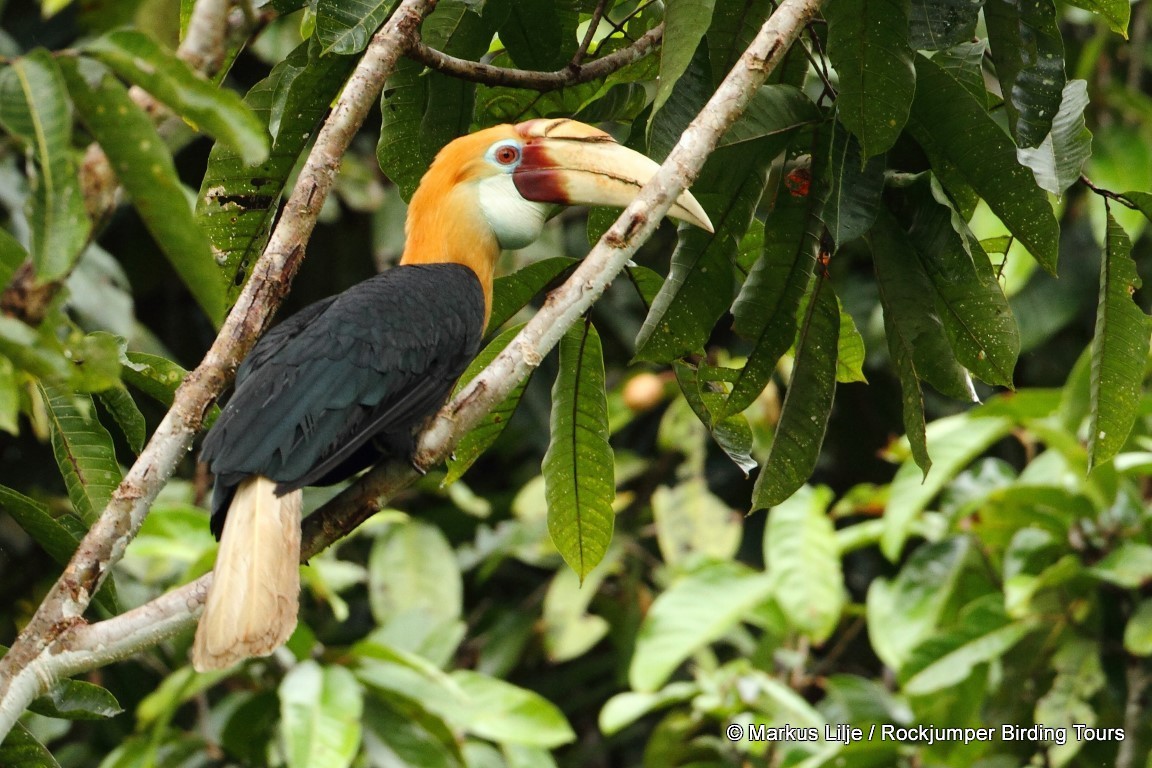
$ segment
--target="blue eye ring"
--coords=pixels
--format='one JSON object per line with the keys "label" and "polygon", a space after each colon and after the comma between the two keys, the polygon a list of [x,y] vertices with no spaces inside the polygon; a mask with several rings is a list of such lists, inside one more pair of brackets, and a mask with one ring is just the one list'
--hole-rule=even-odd
{"label": "blue eye ring", "polygon": [[489,157],[495,164],[510,168],[514,168],[520,163],[522,156],[521,148],[518,142],[510,140],[498,143],[492,146],[488,153]]}

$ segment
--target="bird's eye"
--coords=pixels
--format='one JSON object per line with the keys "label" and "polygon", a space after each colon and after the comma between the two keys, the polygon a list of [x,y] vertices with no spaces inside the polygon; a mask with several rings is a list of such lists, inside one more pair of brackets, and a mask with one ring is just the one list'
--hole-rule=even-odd
{"label": "bird's eye", "polygon": [[494,155],[496,161],[502,165],[511,165],[517,162],[520,157],[520,151],[517,146],[505,144],[496,148]]}

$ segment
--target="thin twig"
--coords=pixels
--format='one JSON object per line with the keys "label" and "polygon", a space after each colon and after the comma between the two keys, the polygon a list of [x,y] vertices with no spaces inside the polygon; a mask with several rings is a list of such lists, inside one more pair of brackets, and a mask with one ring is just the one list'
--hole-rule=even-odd
{"label": "thin twig", "polygon": [[1091,191],[1107,200],[1112,200],[1132,210],[1140,210],[1139,206],[1122,194],[1095,185],[1087,176],[1082,174],[1080,178],[1081,183],[1088,187]]}
{"label": "thin twig", "polygon": [[570,66],[579,68],[587,54],[594,39],[600,21],[602,17],[607,0],[599,0],[591,16],[586,33],[579,46],[572,58]]}
{"label": "thin twig", "polygon": [[664,25],[660,24],[647,32],[633,44],[582,65],[573,62],[562,69],[550,72],[541,72],[500,67],[453,57],[419,42],[407,53],[410,57],[430,68],[462,79],[487,85],[520,88],[545,92],[592,81],[609,75],[642,58],[655,49],[662,39]]}
{"label": "thin twig", "polygon": [[[82,616],[92,598],[139,528],[150,505],[189,448],[207,410],[275,312],[296,271],[322,205],[332,185],[342,157],[360,125],[375,104],[383,84],[404,49],[416,39],[419,24],[435,4],[435,0],[405,0],[375,37],[357,66],[317,138],[262,257],[203,361],[182,383],[169,410],[95,524],[89,530],[65,570],[0,663],[0,740],[31,700],[48,689],[69,668],[67,659],[58,659],[65,649],[76,648],[73,636],[84,626]],[[201,593],[182,607],[189,616],[203,601]]]}

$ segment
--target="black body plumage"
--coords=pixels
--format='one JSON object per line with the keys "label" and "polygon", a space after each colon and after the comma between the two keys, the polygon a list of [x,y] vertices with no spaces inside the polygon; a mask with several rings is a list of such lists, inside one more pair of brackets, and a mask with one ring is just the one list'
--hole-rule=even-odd
{"label": "black body plumage", "polygon": [[467,266],[447,263],[397,266],[332,297],[310,305],[273,328],[257,344],[238,370],[234,393],[205,439],[201,456],[216,477],[210,528],[219,538],[236,485],[252,474],[276,481],[278,495],[307,486],[336,483],[388,456],[411,458],[414,432],[444,403],[456,380],[478,352],[485,318],[485,300],[479,279]]}

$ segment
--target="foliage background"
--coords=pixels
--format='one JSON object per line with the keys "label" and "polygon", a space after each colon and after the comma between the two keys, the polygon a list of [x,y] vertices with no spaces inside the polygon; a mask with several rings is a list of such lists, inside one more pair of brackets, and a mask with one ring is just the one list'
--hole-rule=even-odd
{"label": "foliage background", "polygon": [[[301,627],[285,650],[226,675],[195,676],[187,665],[188,636],[61,686],[39,701],[0,750],[2,765],[245,765],[334,766],[1151,765],[1147,702],[1152,625],[1147,348],[1148,196],[1152,189],[1147,3],[1006,3],[833,1],[713,157],[693,188],[719,226],[716,238],[667,225],[528,384],[502,435],[483,454],[463,446],[447,469],[430,475],[306,568]],[[7,290],[0,334],[0,638],[14,637],[158,420],[181,371],[195,367],[253,259],[276,200],[257,180],[285,177],[388,4],[274,2],[253,12],[259,33],[230,63],[223,90],[202,89],[169,61],[189,9],[163,0],[79,4],[0,4],[1,200],[3,282],[19,286],[26,248],[47,301]],[[404,59],[349,154],[284,312],[342,289],[397,259],[405,200],[438,146],[470,128],[536,116],[576,115],[661,160],[770,10],[768,2],[668,2],[610,2],[591,56],[602,56],[664,21],[664,48],[600,81],[545,93],[469,83]],[[443,2],[424,26],[425,43],[463,58],[534,70],[559,70],[575,55],[596,2]],[[193,458],[167,488],[91,613],[98,618],[147,600],[210,569],[214,548],[201,504],[208,483]],[[730,723],[774,726],[1093,726],[1101,738],[936,743],[727,740]],[[613,538],[563,545],[564,486],[589,474],[571,458],[541,468],[558,415],[599,416],[593,451],[610,444],[614,472],[598,509],[576,511],[615,524]],[[537,245],[504,257],[506,320],[514,327],[616,214],[560,212]],[[105,148],[128,196],[89,224],[93,191],[77,184],[89,140]],[[121,80],[142,85],[186,119],[164,124],[154,147],[147,120],[100,121],[100,108],[126,105]],[[566,382],[595,377],[601,347],[605,399],[579,402]],[[262,176],[235,174],[245,160],[264,162]],[[280,124],[266,159],[261,136],[268,124]],[[319,488],[306,497],[313,509],[334,492]]]}

